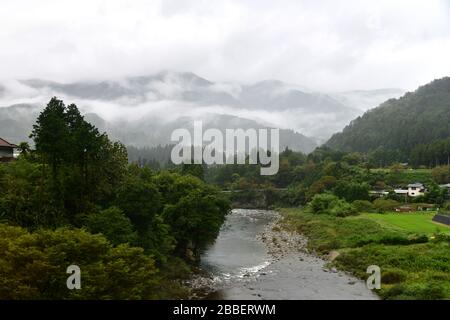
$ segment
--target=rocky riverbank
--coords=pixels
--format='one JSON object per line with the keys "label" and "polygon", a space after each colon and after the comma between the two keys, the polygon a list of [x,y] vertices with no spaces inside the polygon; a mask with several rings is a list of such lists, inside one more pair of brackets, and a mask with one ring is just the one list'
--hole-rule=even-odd
{"label": "rocky riverbank", "polygon": [[[214,255],[222,264],[225,260],[234,265],[236,260],[231,256],[234,252],[245,253],[249,258],[254,255],[254,246],[258,245],[263,252],[263,256],[259,254],[255,256],[252,267],[239,268],[237,263],[236,273],[216,272],[198,274],[186,283],[191,289],[191,299],[198,299],[293,299],[351,299],[378,299],[375,295],[366,288],[365,283],[345,273],[329,267],[330,257],[320,257],[308,251],[307,244],[307,238],[295,232],[290,232],[282,227],[283,219],[281,215],[272,211],[259,211],[259,214],[249,215],[252,220],[246,221],[241,225],[241,220],[233,221],[234,229],[229,235],[230,224],[224,227],[222,236],[218,240],[218,247],[223,249],[223,244],[233,241],[228,251],[224,253],[220,250],[219,256],[215,247]],[[270,220],[252,233],[251,240],[246,228],[251,228],[262,216],[270,216]],[[243,232],[245,235],[244,239],[239,239],[241,246],[235,244],[236,238],[240,237]],[[249,241],[252,245],[247,248],[244,244]]]}
{"label": "rocky riverbank", "polygon": [[267,249],[268,253],[272,256],[274,260],[279,260],[284,257],[288,254],[294,252],[303,253],[301,252],[307,253],[307,238],[299,234],[287,231],[281,227],[281,222],[282,218],[280,214],[276,213],[276,219],[272,222],[267,225],[262,233],[257,235],[257,239],[263,242]]}

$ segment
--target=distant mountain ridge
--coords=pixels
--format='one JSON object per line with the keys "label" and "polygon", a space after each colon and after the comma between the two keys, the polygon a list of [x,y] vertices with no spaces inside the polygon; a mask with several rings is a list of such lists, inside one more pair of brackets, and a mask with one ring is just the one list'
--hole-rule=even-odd
{"label": "distant mountain ridge", "polygon": [[[256,128],[275,127],[290,132],[292,137],[298,137],[298,143],[289,137],[293,148],[303,151],[309,151],[312,145],[325,141],[334,133],[342,129],[346,123],[359,115],[376,102],[381,103],[386,97],[385,93],[369,92],[365,94],[371,99],[360,99],[361,93],[346,93],[344,98],[338,94],[321,93],[297,85],[289,84],[276,80],[266,80],[251,84],[213,82],[190,72],[165,71],[152,75],[132,77],[111,81],[82,81],[70,83],[63,83],[38,79],[22,80],[11,86],[9,82],[3,85],[4,90],[0,92],[0,105],[9,106],[17,103],[43,106],[52,96],[56,96],[69,103],[75,103],[86,113],[98,116],[105,122],[111,134],[123,138],[132,144],[142,145],[142,139],[147,139],[149,145],[163,140],[155,137],[167,132],[162,124],[172,128],[182,118],[197,119],[211,122],[212,116],[224,121],[222,116],[230,116],[238,119],[242,123],[249,119]],[[14,132],[17,137],[22,125],[16,123],[17,128],[0,128],[0,136]],[[145,130],[140,130],[144,124],[154,134],[147,134]],[[12,124],[17,120],[9,115]],[[398,92],[388,94],[395,96]]]}
{"label": "distant mountain ridge", "polygon": [[404,160],[408,160],[413,150],[420,144],[428,144],[450,138],[450,78],[446,77],[432,82],[419,88],[414,92],[408,93],[398,99],[391,99],[374,109],[367,112],[362,116],[355,119],[340,133],[335,134],[325,145],[339,150],[350,151],[368,152],[380,149],[390,151],[399,151]]}
{"label": "distant mountain ridge", "polygon": [[[120,141],[126,145],[140,148],[161,145],[166,145],[175,143],[170,140],[171,134],[175,129],[182,128],[192,130],[194,120],[199,120],[198,118],[182,117],[173,121],[161,122],[158,118],[150,117],[144,117],[136,121],[120,120],[108,121],[94,113],[85,113],[85,119],[96,126],[102,132],[107,132],[112,139]],[[29,134],[42,107],[34,105],[21,104],[4,108],[0,108],[0,136],[8,140],[18,143],[22,141],[29,141]],[[226,129],[254,129],[271,128],[251,120],[238,118],[238,117],[227,115],[205,114],[202,118],[204,130],[211,128],[216,128],[221,130],[224,134]],[[280,129],[280,149],[282,150],[288,147],[293,150],[300,151],[308,153],[314,150],[317,146],[314,140],[292,130]]]}

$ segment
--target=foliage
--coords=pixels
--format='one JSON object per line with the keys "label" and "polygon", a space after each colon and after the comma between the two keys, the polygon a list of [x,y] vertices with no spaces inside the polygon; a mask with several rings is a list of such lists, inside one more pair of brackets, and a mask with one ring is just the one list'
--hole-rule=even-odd
{"label": "foliage", "polygon": [[[53,97],[38,118],[31,135],[35,142],[36,150],[28,150],[12,163],[0,164],[0,221],[9,224],[1,226],[4,236],[0,241],[1,252],[8,253],[0,258],[0,272],[12,280],[1,280],[0,297],[52,299],[73,298],[88,299],[92,298],[115,299],[185,298],[185,290],[165,271],[177,269],[173,264],[180,266],[177,273],[184,277],[191,270],[186,263],[193,263],[192,255],[197,256],[206,245],[214,241],[229,210],[229,201],[220,191],[191,174],[201,173],[196,166],[194,171],[180,170],[155,172],[147,166],[128,165],[126,150],[122,144],[110,141],[106,134],[100,134],[96,128],[84,120],[75,105],[65,106],[61,100]],[[83,271],[83,290],[69,293],[65,287],[65,268],[73,263],[79,264]],[[12,276],[16,264],[24,266],[16,276]],[[161,267],[162,273],[155,266]]]}
{"label": "foliage", "polygon": [[327,214],[332,215],[338,217],[343,217],[353,215],[357,213],[356,209],[352,205],[341,199],[340,199],[334,195],[325,193],[323,194],[315,195],[310,204],[311,209],[313,213],[318,214]]}
{"label": "foliage", "polygon": [[333,250],[344,248],[352,248],[371,243],[409,242],[407,235],[396,230],[385,229],[376,222],[366,218],[354,217],[350,217],[342,218],[326,214],[319,215],[313,214],[301,209],[282,209],[285,219],[285,226],[307,236],[309,240],[308,245],[310,249],[322,253],[328,253]]}
{"label": "foliage", "polygon": [[[308,236],[308,247],[312,250],[322,253],[328,253],[333,250],[339,250],[339,255],[333,263],[339,269],[350,272],[362,279],[367,279],[367,266],[376,265],[380,266],[382,274],[382,290],[377,292],[384,299],[450,299],[450,258],[448,254],[450,247],[449,237],[442,234],[436,234],[434,241],[429,241],[427,236],[416,231],[431,232],[431,229],[427,229],[413,223],[406,228],[394,228],[390,225],[382,224],[372,218],[384,218],[389,216],[380,214],[363,215],[356,217],[338,218],[328,215],[315,215],[299,209],[282,209],[285,218],[283,223],[284,227]],[[424,218],[431,220],[431,214],[413,215],[413,217]],[[404,217],[406,215],[391,214],[391,218]]]}
{"label": "foliage", "polygon": [[0,219],[10,222],[11,224],[20,225],[27,228],[33,229],[41,227],[55,227],[60,226],[66,223],[66,218],[62,209],[55,201],[50,182],[43,173],[43,165],[31,162],[24,158],[21,158],[16,161],[7,165],[0,165]]}
{"label": "foliage", "polygon": [[376,199],[373,203],[374,207],[378,210],[377,211],[382,213],[388,211],[393,211],[398,207],[400,206],[400,203],[397,201],[390,199],[383,199],[379,198],[381,199]]}
{"label": "foliage", "polygon": [[[80,214],[92,208],[93,201],[108,199],[111,195],[112,191],[121,181],[127,161],[125,147],[119,143],[112,143],[105,134],[100,134],[96,128],[84,120],[75,104],[66,107],[62,101],[54,97],[50,101],[45,109],[40,114],[30,136],[34,139],[36,149],[35,153],[42,165],[43,175],[51,191],[49,197],[58,211],[63,211],[68,222],[77,224],[77,219]],[[46,167],[50,167],[50,173],[46,172]]]}
{"label": "foliage", "polygon": [[342,151],[356,151],[370,154],[374,164],[381,167],[397,161],[406,162],[410,159],[415,166],[423,165],[430,166],[448,163],[450,151],[450,133],[448,124],[450,123],[450,78],[444,78],[432,82],[398,99],[391,99],[380,106],[368,112],[355,120],[340,133],[334,135],[325,145]]}
{"label": "foliage", "polygon": [[310,205],[312,212],[316,214],[321,214],[325,213],[330,209],[328,208],[332,207],[335,202],[339,201],[338,197],[332,194],[326,193],[322,194],[315,195],[309,205]]}
{"label": "foliage", "polygon": [[373,244],[359,248],[347,250],[340,255],[336,260],[337,267],[347,270],[364,279],[368,276],[365,273],[368,265],[376,264],[381,268],[382,276],[382,289],[378,293],[385,299],[398,299],[402,300],[406,299],[433,300],[450,298],[450,263],[448,253],[450,248],[448,243],[428,243],[424,244],[419,244],[403,246],[388,246]]}
{"label": "foliage", "polygon": [[433,183],[433,184],[428,185],[428,187],[427,191],[424,196],[424,200],[428,203],[440,205],[444,204],[446,197],[447,199],[448,193],[448,189],[446,188],[441,188],[437,185]]}
{"label": "foliage", "polygon": [[375,209],[375,207],[373,203],[369,201],[365,200],[356,200],[352,202],[352,204],[358,212],[373,212]]}
{"label": "foliage", "polygon": [[366,183],[359,183],[351,181],[350,182],[344,181],[340,181],[334,189],[333,191],[335,195],[336,195],[340,198],[342,198],[349,202],[352,202],[356,200],[369,200],[369,185]]}
{"label": "foliage", "polygon": [[133,229],[133,225],[128,217],[126,217],[120,209],[116,207],[111,207],[107,209],[87,215],[85,225],[88,230],[93,234],[100,233],[104,236],[114,245],[118,245],[124,243],[136,243],[137,235]]}
{"label": "foliage", "polygon": [[432,176],[435,182],[439,184],[445,184],[450,183],[450,165],[446,165],[448,166],[438,166],[433,169],[431,173]]}
{"label": "foliage", "polygon": [[[19,227],[0,225],[0,246],[2,253],[0,257],[0,299],[150,299],[158,297],[157,276],[157,270],[153,259],[143,253],[143,249],[122,245],[113,248],[104,237],[98,235],[92,235],[82,230],[58,229],[54,231],[48,230],[41,230],[31,233]],[[67,275],[66,268],[71,265],[77,265],[81,268],[82,280],[82,290],[68,290],[66,286]]]}

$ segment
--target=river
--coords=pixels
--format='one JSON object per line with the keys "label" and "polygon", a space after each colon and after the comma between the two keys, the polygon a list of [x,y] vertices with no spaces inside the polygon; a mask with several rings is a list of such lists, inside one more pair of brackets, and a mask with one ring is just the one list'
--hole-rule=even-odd
{"label": "river", "polygon": [[326,261],[307,253],[288,246],[289,250],[285,254],[277,256],[272,254],[266,244],[261,240],[261,236],[269,226],[279,215],[272,211],[235,209],[227,218],[215,243],[203,253],[201,267],[208,275],[214,285],[214,291],[205,298],[209,299],[242,300],[254,299],[269,300],[290,299],[338,300],[377,299],[376,295],[367,289],[364,282],[335,269],[330,270],[325,267]]}

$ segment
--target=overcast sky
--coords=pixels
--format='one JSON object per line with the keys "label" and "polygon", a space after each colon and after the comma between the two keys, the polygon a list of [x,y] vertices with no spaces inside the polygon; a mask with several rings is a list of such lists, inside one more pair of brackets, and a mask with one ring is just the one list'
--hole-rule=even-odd
{"label": "overcast sky", "polygon": [[330,91],[392,87],[411,89],[437,78],[450,75],[450,0],[307,0],[278,1],[256,0],[252,1],[152,0],[53,0],[0,0],[0,79],[44,78],[60,81],[111,79],[127,76],[151,74],[162,70],[191,71],[214,81],[228,81],[251,82],[266,79],[276,79],[305,86],[313,89]]}

